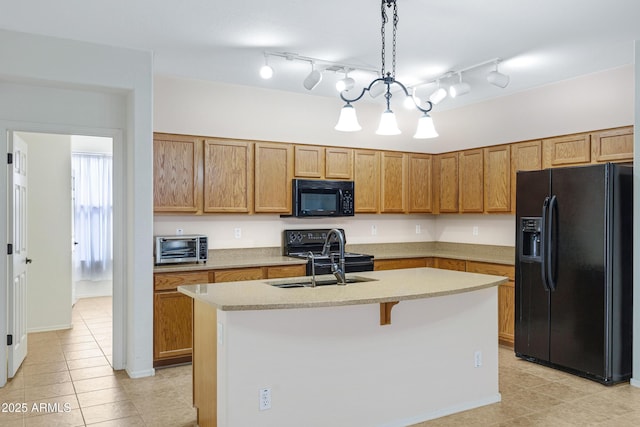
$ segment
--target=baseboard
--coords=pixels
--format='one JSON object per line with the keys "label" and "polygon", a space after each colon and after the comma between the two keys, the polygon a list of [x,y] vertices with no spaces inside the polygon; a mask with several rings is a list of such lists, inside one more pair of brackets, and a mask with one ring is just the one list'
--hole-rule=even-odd
{"label": "baseboard", "polygon": [[150,369],[138,371],[130,371],[129,369],[125,368],[125,370],[130,378],[134,379],[147,377],[154,376],[155,374],[155,369]]}
{"label": "baseboard", "polygon": [[62,330],[72,329],[73,325],[71,324],[67,324],[65,325],[56,325],[44,327],[36,328],[29,328],[27,329],[27,333],[33,333],[48,332]]}

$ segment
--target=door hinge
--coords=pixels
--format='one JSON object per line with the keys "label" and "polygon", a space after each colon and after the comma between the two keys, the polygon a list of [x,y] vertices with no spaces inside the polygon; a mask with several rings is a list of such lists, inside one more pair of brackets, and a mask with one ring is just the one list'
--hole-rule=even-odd
{"label": "door hinge", "polygon": [[8,255],[12,255],[13,253],[13,245],[9,243],[7,246],[7,253]]}
{"label": "door hinge", "polygon": [[13,153],[8,153],[7,156],[7,163],[9,164],[13,164]]}
{"label": "door hinge", "polygon": [[10,334],[8,335],[7,336],[7,345],[10,346],[13,344],[13,336],[14,335]]}

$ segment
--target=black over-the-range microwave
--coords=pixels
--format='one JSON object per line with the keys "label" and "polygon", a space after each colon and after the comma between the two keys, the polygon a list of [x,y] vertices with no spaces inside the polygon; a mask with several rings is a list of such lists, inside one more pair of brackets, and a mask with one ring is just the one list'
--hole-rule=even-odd
{"label": "black over-the-range microwave", "polygon": [[293,179],[292,188],[292,215],[296,217],[329,217],[354,216],[354,181],[315,180],[297,179]]}

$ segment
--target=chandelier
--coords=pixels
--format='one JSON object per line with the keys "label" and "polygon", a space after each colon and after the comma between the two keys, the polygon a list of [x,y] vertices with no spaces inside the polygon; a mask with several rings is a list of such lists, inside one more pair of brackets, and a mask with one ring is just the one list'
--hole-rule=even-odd
{"label": "chandelier", "polygon": [[[406,86],[395,78],[396,70],[396,40],[398,17],[396,0],[381,0],[381,34],[382,38],[381,57],[381,77],[374,79],[367,87],[363,88],[360,94],[353,98],[348,98],[346,90],[340,93],[340,98],[347,103],[342,108],[335,130],[348,132],[362,130],[358,122],[355,109],[351,104],[358,101],[368,92],[373,95],[376,91],[385,90],[386,108],[382,114],[376,134],[381,135],[397,135],[401,133],[398,127],[395,114],[390,107],[390,103],[392,96],[392,87],[397,86],[406,97],[410,97],[416,109],[422,113],[418,121],[417,129],[414,138],[420,139],[438,137],[433,121],[429,114],[433,106],[432,102],[426,100],[426,107],[422,107],[419,100],[407,90]],[[392,66],[391,71],[386,71],[386,26],[389,21],[387,10],[393,8],[392,32]]]}

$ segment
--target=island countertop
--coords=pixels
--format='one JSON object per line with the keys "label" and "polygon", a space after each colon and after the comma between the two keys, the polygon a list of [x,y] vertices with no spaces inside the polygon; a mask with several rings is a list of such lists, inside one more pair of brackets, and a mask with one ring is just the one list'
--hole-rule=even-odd
{"label": "island countertop", "polygon": [[[205,302],[223,311],[263,310],[341,306],[380,303],[435,297],[473,291],[499,285],[508,281],[505,277],[430,268],[413,268],[396,270],[352,273],[346,275],[347,279],[356,276],[372,280],[367,282],[351,283],[345,286],[330,285],[326,286],[291,288],[280,288],[270,284],[277,283],[289,283],[310,278],[266,279],[236,282],[179,286],[178,290],[194,299]],[[318,280],[334,276],[317,276]]]}

